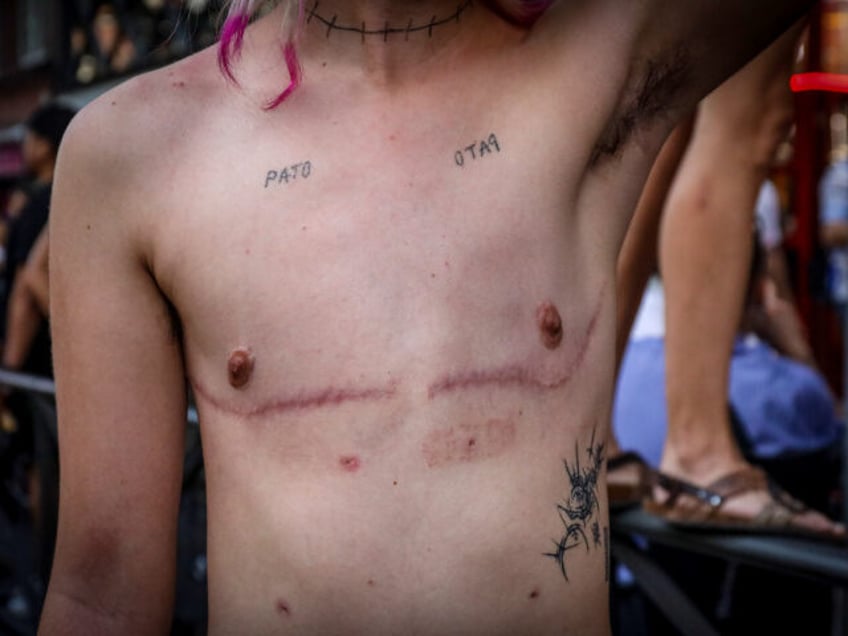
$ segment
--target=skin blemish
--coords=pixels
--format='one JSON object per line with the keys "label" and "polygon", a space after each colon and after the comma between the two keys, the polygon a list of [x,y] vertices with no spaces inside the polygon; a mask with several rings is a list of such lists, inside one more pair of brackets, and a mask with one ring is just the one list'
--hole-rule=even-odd
{"label": "skin blemish", "polygon": [[395,480],[394,482],[393,480],[393,486],[397,486],[398,484],[399,483]]}
{"label": "skin blemish", "polygon": [[530,592],[530,593],[528,597],[530,599],[535,599],[539,597],[539,592],[536,588]]}
{"label": "skin blemish", "polygon": [[563,330],[561,317],[556,307],[550,302],[544,302],[538,307],[536,316],[542,342],[545,347],[552,350],[557,348],[561,344],[563,337]]}
{"label": "skin blemish", "polygon": [[436,467],[453,464],[473,462],[492,458],[502,455],[515,444],[517,433],[516,425],[510,420],[492,419],[482,423],[462,424],[432,431],[426,436],[422,444],[422,454],[428,467]]}
{"label": "skin blemish", "polygon": [[339,463],[343,470],[347,472],[356,472],[360,467],[361,463],[358,457],[353,455],[349,456],[343,456],[339,458]]}
{"label": "skin blemish", "polygon": [[255,359],[250,349],[241,347],[233,351],[230,356],[228,363],[228,376],[230,385],[236,388],[241,388],[245,386],[252,376],[255,364]]}
{"label": "skin blemish", "polygon": [[290,607],[286,601],[282,599],[279,599],[276,604],[276,607],[278,614],[287,617],[291,616],[291,611]]}
{"label": "skin blemish", "polygon": [[368,586],[375,586],[375,583],[373,579],[369,579],[367,582]]}

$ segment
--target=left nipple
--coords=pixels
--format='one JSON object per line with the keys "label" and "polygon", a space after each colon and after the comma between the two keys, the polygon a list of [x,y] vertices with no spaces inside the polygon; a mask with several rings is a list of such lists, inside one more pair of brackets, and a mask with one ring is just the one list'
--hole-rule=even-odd
{"label": "left nipple", "polygon": [[556,307],[550,302],[546,302],[541,304],[537,310],[537,323],[540,330],[540,337],[542,342],[545,347],[552,350],[557,348],[561,343],[563,336],[562,321],[559,313]]}
{"label": "left nipple", "polygon": [[254,369],[255,359],[249,348],[238,348],[231,353],[228,363],[228,371],[229,383],[235,388],[242,388],[247,384],[251,377]]}

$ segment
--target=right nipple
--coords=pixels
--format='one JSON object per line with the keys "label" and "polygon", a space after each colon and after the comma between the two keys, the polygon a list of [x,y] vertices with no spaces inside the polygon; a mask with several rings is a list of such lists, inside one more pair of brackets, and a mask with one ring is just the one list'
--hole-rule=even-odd
{"label": "right nipple", "polygon": [[253,373],[255,359],[249,348],[240,347],[232,352],[229,358],[228,365],[228,373],[229,383],[235,388],[239,389],[245,386],[249,381]]}

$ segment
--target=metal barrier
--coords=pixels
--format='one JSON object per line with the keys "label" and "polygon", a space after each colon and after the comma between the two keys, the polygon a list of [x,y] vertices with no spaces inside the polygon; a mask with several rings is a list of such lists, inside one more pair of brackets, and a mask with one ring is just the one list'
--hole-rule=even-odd
{"label": "metal barrier", "polygon": [[661,520],[638,509],[611,514],[613,555],[633,573],[637,583],[646,595],[681,633],[696,636],[711,636],[718,633],[680,590],[676,583],[654,562],[650,555],[634,546],[632,537],[637,536],[646,539],[651,543],[718,558],[730,563],[748,565],[791,576],[825,583],[833,589],[839,602],[834,604],[832,622],[834,634],[848,634],[845,612],[845,598],[848,593],[848,546],[809,539],[791,537],[690,531],[679,530]]}

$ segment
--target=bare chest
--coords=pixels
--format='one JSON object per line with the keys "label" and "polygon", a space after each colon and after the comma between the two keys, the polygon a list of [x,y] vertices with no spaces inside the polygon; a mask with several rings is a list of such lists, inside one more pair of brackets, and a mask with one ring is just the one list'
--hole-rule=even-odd
{"label": "bare chest", "polygon": [[599,249],[574,209],[579,171],[576,160],[557,160],[556,144],[545,143],[542,128],[496,114],[468,119],[446,113],[414,123],[415,118],[328,119],[320,129],[290,130],[285,143],[261,134],[244,137],[235,163],[211,149],[194,166],[194,182],[185,171],[175,173],[175,183],[189,183],[176,209],[157,230],[157,279],[174,304],[182,323],[188,371],[199,388],[239,414],[310,407],[335,400],[383,398],[399,392],[430,399],[437,393],[453,393],[476,384],[549,388],[561,385],[573,371],[596,327],[610,284],[612,256]]}

